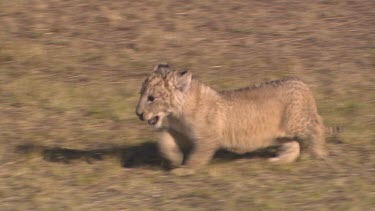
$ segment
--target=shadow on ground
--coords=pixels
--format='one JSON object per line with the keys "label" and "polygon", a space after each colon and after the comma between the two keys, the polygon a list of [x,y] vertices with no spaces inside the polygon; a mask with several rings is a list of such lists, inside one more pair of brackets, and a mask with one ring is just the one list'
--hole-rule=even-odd
{"label": "shadow on ground", "polygon": [[[157,145],[153,142],[147,142],[134,146],[126,146],[105,148],[99,149],[81,150],[56,147],[49,147],[33,145],[30,144],[20,145],[16,147],[16,152],[22,154],[37,154],[42,156],[45,161],[52,162],[69,164],[78,160],[84,161],[88,163],[92,163],[96,161],[104,160],[110,158],[117,158],[121,161],[121,165],[126,168],[148,167],[168,169],[168,163],[159,156]],[[240,155],[223,150],[219,150],[214,157],[214,162],[223,162],[238,159],[247,159],[260,157],[261,158],[265,158],[275,156],[275,150],[271,147],[270,149],[260,150],[253,152]]]}

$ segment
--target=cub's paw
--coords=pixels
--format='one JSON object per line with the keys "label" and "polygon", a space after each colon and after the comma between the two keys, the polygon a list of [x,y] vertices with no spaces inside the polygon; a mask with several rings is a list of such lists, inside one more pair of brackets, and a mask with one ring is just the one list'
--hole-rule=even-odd
{"label": "cub's paw", "polygon": [[190,168],[180,167],[182,168],[178,168],[171,170],[171,174],[178,176],[189,176],[195,174],[195,170]]}
{"label": "cub's paw", "polygon": [[324,149],[319,149],[321,150],[315,150],[314,152],[314,156],[318,159],[322,160],[326,160],[329,156],[329,155],[328,151]]}
{"label": "cub's paw", "polygon": [[267,160],[272,163],[275,163],[276,164],[280,162],[280,158],[278,157],[271,157],[273,158],[268,158]]}

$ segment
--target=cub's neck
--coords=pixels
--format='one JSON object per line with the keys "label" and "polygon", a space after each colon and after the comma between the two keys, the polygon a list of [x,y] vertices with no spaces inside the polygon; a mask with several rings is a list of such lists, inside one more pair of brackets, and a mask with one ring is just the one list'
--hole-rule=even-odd
{"label": "cub's neck", "polygon": [[204,84],[198,80],[197,79],[193,79],[191,83],[191,85],[189,89],[184,97],[185,98],[181,108],[181,112],[180,115],[184,116],[189,115],[193,115],[196,113],[201,113],[202,107],[206,107],[209,105],[214,106],[217,102],[221,100],[221,97],[219,93],[210,87]]}

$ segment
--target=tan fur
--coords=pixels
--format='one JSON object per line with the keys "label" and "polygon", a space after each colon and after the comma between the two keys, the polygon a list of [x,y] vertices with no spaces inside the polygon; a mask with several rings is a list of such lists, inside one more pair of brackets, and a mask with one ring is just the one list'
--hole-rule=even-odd
{"label": "tan fur", "polygon": [[[324,133],[325,129],[322,118],[318,114],[316,104],[312,93],[306,84],[295,78],[273,81],[233,91],[218,92],[200,82],[192,77],[190,72],[183,73],[170,70],[168,65],[160,65],[155,68],[155,72],[146,80],[142,87],[140,100],[137,107],[137,114],[148,120],[156,115],[160,116],[159,121],[155,127],[161,127],[161,122],[165,116],[169,123],[167,128],[163,129],[161,136],[158,142],[162,156],[169,160],[173,166],[180,167],[183,163],[183,156],[182,151],[192,145],[192,150],[185,162],[185,171],[198,169],[208,163],[217,149],[222,148],[238,153],[243,153],[275,145],[280,145],[280,151],[277,157],[269,160],[278,163],[288,163],[297,159],[300,153],[300,149],[305,146],[314,154],[319,157],[325,157],[327,153],[324,147]],[[157,95],[156,100],[152,104],[145,99],[151,95]],[[176,172],[184,172],[177,168]]]}

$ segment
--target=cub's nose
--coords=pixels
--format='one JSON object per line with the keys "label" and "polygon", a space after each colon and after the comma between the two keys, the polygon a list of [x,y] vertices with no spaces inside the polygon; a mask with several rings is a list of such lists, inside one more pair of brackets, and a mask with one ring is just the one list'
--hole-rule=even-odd
{"label": "cub's nose", "polygon": [[143,112],[139,112],[137,109],[136,113],[137,115],[140,119],[140,120],[144,121],[145,120],[144,117],[144,113]]}

